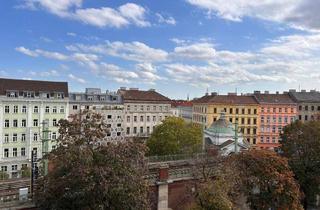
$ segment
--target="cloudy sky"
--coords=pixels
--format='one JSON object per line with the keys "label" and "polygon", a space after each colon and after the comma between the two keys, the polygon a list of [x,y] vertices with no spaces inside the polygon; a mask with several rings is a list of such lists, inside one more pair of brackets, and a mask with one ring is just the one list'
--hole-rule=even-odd
{"label": "cloudy sky", "polygon": [[320,89],[320,0],[261,0],[257,1],[239,0],[141,0],[137,1],[111,0],[2,0],[0,4],[0,77],[48,80],[68,81],[71,91],[82,91],[86,87],[99,87],[103,89],[116,90],[120,87],[137,87],[143,89],[154,88],[172,98],[201,97],[206,91],[223,93],[232,92],[251,92],[255,90],[283,91],[291,88]]}

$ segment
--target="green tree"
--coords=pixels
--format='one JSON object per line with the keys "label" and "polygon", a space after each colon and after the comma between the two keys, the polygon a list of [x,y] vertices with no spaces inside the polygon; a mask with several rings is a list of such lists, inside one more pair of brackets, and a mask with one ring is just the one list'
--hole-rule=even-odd
{"label": "green tree", "polygon": [[149,149],[148,156],[159,155],[165,155],[180,154],[193,153],[199,151],[201,147],[202,143],[202,131],[201,126],[196,124],[190,123],[185,122],[182,118],[173,117],[169,117],[164,120],[162,124],[157,126],[151,135],[151,136],[147,141],[147,145]]}
{"label": "green tree", "polygon": [[5,180],[9,178],[9,174],[8,173],[4,171],[0,171],[0,180]]}
{"label": "green tree", "polygon": [[107,136],[108,129],[104,119],[101,115],[89,112],[73,116],[70,121],[62,120],[59,123],[60,127],[59,130],[58,147],[48,155],[49,162],[51,167],[47,176],[39,178],[35,196],[37,206],[41,209],[79,209],[90,210],[109,209],[113,210],[124,209],[148,209],[147,197],[148,187],[144,179],[145,169],[145,164],[144,160],[145,148],[143,144],[131,141],[114,143],[107,143],[103,140]]}
{"label": "green tree", "polygon": [[24,178],[31,177],[31,168],[24,166],[21,168],[20,174],[21,172],[21,177]]}
{"label": "green tree", "polygon": [[297,121],[285,127],[283,133],[281,137],[282,138],[280,150],[284,157],[288,158],[289,164],[295,175],[295,177],[298,181],[305,196],[304,201],[304,207],[307,208],[315,203],[316,195],[320,194],[320,121],[312,121],[303,123],[299,121]]}
{"label": "green tree", "polygon": [[269,151],[263,151],[251,150],[253,151],[244,152],[234,156],[233,159],[236,163],[236,167],[240,174],[242,184],[240,190],[247,199],[247,203],[250,205],[251,209],[261,210],[278,209],[283,209],[298,210],[303,209],[300,202],[301,194],[299,190],[299,186],[295,180],[293,172],[290,169],[286,158],[280,157],[276,153]]}

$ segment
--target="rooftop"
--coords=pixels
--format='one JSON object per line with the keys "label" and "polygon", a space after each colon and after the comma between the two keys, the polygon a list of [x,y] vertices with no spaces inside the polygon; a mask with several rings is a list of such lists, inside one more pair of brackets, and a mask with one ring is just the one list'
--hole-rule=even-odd
{"label": "rooftop", "polygon": [[46,81],[28,80],[8,79],[4,78],[0,78],[0,95],[6,95],[7,90],[8,91],[33,91],[37,93],[42,92],[59,92],[64,93],[64,96],[68,97],[68,83],[66,82],[58,82]]}
{"label": "rooftop", "polygon": [[228,104],[258,104],[258,103],[254,96],[250,95],[251,96],[243,95],[207,95],[195,100],[194,99],[194,103],[209,103]]}
{"label": "rooftop", "polygon": [[289,94],[256,94],[258,93],[254,94],[254,95],[259,103],[277,104],[295,104],[295,103],[291,97],[290,98]]}
{"label": "rooftop", "polygon": [[291,91],[293,92],[289,92],[290,96],[297,102],[320,102],[320,92],[313,91],[309,92],[295,92]]}
{"label": "rooftop", "polygon": [[170,103],[171,101],[168,97],[164,96],[161,94],[152,89],[147,91],[136,89],[130,89],[128,90],[120,89],[118,92],[122,95],[124,102],[129,101],[150,101],[157,102],[161,101],[162,102],[166,102]]}

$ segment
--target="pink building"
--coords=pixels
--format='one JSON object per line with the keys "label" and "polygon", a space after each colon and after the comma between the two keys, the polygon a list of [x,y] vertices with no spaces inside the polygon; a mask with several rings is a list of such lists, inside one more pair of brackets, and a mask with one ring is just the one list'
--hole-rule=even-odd
{"label": "pink building", "polygon": [[280,137],[280,133],[282,132],[283,127],[284,127],[292,122],[296,119],[297,111],[297,104],[290,98],[289,94],[262,94],[258,92],[254,94],[260,105],[260,125],[257,146],[262,149],[271,149],[275,148],[279,146]]}

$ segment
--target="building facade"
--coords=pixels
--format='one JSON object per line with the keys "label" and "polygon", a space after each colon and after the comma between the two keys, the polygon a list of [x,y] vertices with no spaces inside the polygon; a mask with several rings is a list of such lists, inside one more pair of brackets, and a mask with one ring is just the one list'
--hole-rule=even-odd
{"label": "building facade", "polygon": [[108,128],[108,132],[105,140],[110,141],[119,141],[124,140],[125,136],[124,129],[124,107],[122,103],[122,99],[120,95],[115,92],[111,92],[107,91],[104,93],[101,92],[101,89],[97,88],[86,88],[85,92],[81,93],[69,93],[69,111],[70,115],[78,114],[84,111],[92,111],[100,114],[105,117],[105,120]]}
{"label": "building facade", "polygon": [[297,119],[303,122],[313,120],[320,120],[320,92],[312,90],[309,92],[302,90],[301,92],[297,92],[294,90],[289,90],[289,94],[293,100],[297,103]]}
{"label": "building facade", "polygon": [[125,112],[124,121],[125,133],[126,137],[132,137],[136,136],[145,137],[149,136],[157,125],[161,124],[162,120],[163,120],[167,117],[172,115],[171,110],[171,100],[157,92],[153,89],[147,91],[143,91],[135,88],[125,89],[127,88],[122,88],[117,91],[122,96],[124,107]]}
{"label": "building facade", "polygon": [[176,117],[178,117],[182,118],[187,122],[192,122],[192,102],[190,101],[179,100],[177,101],[172,101],[171,106],[172,115]]}
{"label": "building facade", "polygon": [[276,93],[278,94],[261,94],[260,92],[256,91],[254,95],[256,98],[260,105],[260,120],[259,135],[257,139],[258,141],[258,147],[262,149],[273,149],[279,146],[280,134],[285,126],[291,123],[296,119],[297,111],[297,105],[287,93],[282,94]]}
{"label": "building facade", "polygon": [[222,95],[218,95],[215,93],[210,94],[200,98],[193,101],[193,122],[201,124],[206,128],[210,126],[214,122],[218,120],[221,112],[224,112],[227,119],[232,123],[238,122],[239,129],[240,129],[244,139],[251,144],[254,145],[257,143],[258,130],[259,126],[259,104],[253,95],[238,95],[234,94]]}
{"label": "building facade", "polygon": [[65,82],[56,82],[38,81],[26,80],[0,79],[0,164],[1,170],[7,172],[11,178],[18,177],[22,167],[30,167],[31,161],[31,151],[35,151],[38,159],[42,157],[42,124],[46,122],[50,132],[48,146],[49,151],[55,148],[56,140],[58,136],[58,120],[67,118],[69,109],[68,106],[68,84]]}

